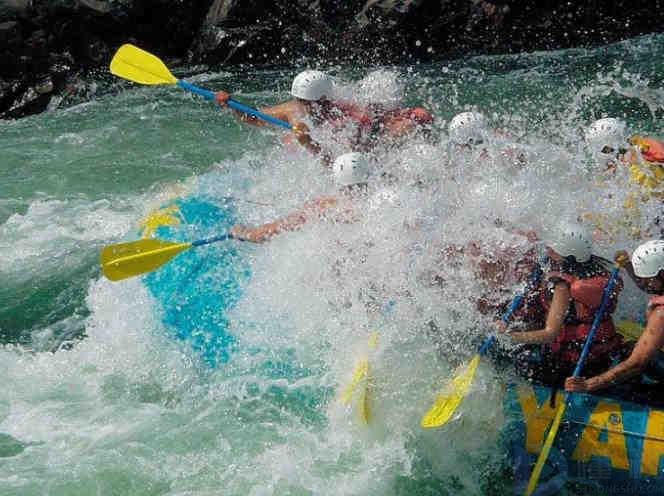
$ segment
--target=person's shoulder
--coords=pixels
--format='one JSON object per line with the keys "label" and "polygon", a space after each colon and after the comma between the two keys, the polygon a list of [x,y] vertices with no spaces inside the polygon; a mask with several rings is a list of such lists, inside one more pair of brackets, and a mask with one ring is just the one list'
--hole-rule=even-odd
{"label": "person's shoulder", "polygon": [[285,111],[296,111],[301,109],[301,103],[294,99],[293,99],[280,103],[276,104],[269,108],[276,110]]}
{"label": "person's shoulder", "polygon": [[648,318],[647,327],[651,328],[655,331],[659,332],[664,333],[664,306],[656,306],[649,312]]}

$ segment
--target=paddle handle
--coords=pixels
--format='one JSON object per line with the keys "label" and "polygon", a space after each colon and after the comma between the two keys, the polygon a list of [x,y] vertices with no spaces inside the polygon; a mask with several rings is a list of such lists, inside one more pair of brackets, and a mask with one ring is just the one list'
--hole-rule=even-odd
{"label": "paddle handle", "polygon": [[590,331],[587,337],[579,359],[575,368],[573,375],[573,377],[579,377],[582,371],[586,359],[589,353],[592,342],[602,320],[618,278],[620,267],[615,267],[612,272],[610,278],[604,289],[600,306],[596,314]]}
{"label": "paddle handle", "polygon": [[211,244],[217,242],[233,239],[233,235],[229,234],[222,235],[210,238],[204,239],[199,240],[192,242],[192,247],[196,247]]}
{"label": "paddle handle", "polygon": [[[516,310],[517,311],[521,306],[527,291],[538,283],[543,273],[540,264],[537,264],[531,273],[525,289],[514,297],[510,305],[501,317],[502,321],[507,324]],[[483,356],[493,345],[497,338],[493,332],[491,335],[487,337],[480,347],[478,353]]]}
{"label": "paddle handle", "polygon": [[[261,112],[255,109],[229,98],[227,105],[233,109],[265,121],[282,127],[291,130],[292,126],[286,122]],[[183,80],[178,80],[177,85],[184,90],[194,93],[208,100],[214,101],[216,97],[215,93],[209,90],[204,89]]]}

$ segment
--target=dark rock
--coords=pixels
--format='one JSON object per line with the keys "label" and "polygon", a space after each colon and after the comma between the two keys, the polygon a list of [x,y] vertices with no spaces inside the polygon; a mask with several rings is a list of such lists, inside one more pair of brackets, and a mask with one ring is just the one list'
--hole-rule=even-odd
{"label": "dark rock", "polygon": [[17,118],[36,113],[40,113],[46,109],[51,98],[51,92],[40,94],[32,87],[28,87],[18,98],[13,101],[7,110],[0,114],[0,118]]}
{"label": "dark rock", "polygon": [[113,9],[112,2],[105,1],[101,0],[78,0],[81,7],[87,8],[96,13],[101,14],[107,14],[111,13]]}
{"label": "dark rock", "polygon": [[[551,49],[604,43],[651,32],[659,32],[664,19],[663,0],[628,0],[573,2],[565,0],[131,0],[0,0],[0,77],[4,82],[0,97],[0,115],[15,117],[46,108],[51,97],[61,101],[72,93],[67,88],[77,87],[78,74],[105,68],[116,48],[123,43],[132,42],[168,60],[185,57],[189,63],[221,64],[284,64],[307,61],[314,66],[317,62],[406,63],[447,58],[476,53],[497,53]],[[49,77],[52,84],[41,84]]]}
{"label": "dark rock", "polygon": [[34,85],[34,90],[37,95],[44,95],[52,93],[54,89],[53,81],[50,76],[45,76]]}
{"label": "dark rock", "polygon": [[0,3],[0,20],[9,19],[14,19],[18,17],[26,17],[32,8],[32,0],[2,0]]}
{"label": "dark rock", "polygon": [[6,21],[1,23],[0,24],[0,41],[5,43],[12,38],[17,36],[20,31],[20,27],[18,21]]}

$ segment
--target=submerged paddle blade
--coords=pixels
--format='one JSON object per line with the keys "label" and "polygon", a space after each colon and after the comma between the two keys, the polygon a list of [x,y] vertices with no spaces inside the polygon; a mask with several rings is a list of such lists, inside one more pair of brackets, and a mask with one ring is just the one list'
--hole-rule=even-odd
{"label": "submerged paddle blade", "polygon": [[359,411],[359,415],[361,420],[365,425],[369,424],[371,420],[370,397],[371,397],[370,390],[372,386],[372,379],[370,371],[367,363],[367,370],[366,379],[364,387],[361,391],[359,397],[358,403]]}
{"label": "submerged paddle blade", "polygon": [[118,281],[149,272],[163,265],[181,252],[191,247],[191,243],[179,243],[164,241],[156,239],[142,239],[137,241],[107,246],[102,250],[100,258],[103,273],[110,281]]}
{"label": "submerged paddle blade", "polygon": [[363,358],[357,365],[353,374],[352,380],[341,395],[340,400],[344,405],[349,405],[352,401],[355,392],[358,387],[363,380],[367,377],[368,373],[369,366],[367,358]]}
{"label": "submerged paddle blade", "polygon": [[480,361],[480,355],[476,355],[463,372],[457,375],[449,386],[439,395],[431,408],[422,419],[421,426],[425,428],[432,428],[439,427],[448,422],[456,410],[467,394],[474,377]]}
{"label": "submerged paddle blade", "polygon": [[112,60],[110,66],[111,73],[122,78],[141,84],[149,85],[176,84],[177,80],[162,61],[158,57],[135,46],[130,44],[125,44],[119,48]]}

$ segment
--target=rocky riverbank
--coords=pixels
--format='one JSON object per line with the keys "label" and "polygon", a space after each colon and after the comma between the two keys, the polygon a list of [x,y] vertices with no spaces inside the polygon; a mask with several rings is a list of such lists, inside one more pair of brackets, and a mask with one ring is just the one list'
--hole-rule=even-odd
{"label": "rocky riverbank", "polygon": [[633,36],[660,31],[664,17],[658,1],[642,0],[605,2],[601,0],[579,2],[544,0],[188,0],[0,0],[0,118],[15,118],[91,97],[96,87],[86,82],[98,80],[114,51],[122,42],[133,42],[164,57],[194,64],[289,64],[307,60],[407,63],[460,56],[464,54],[527,51],[606,43]]}

